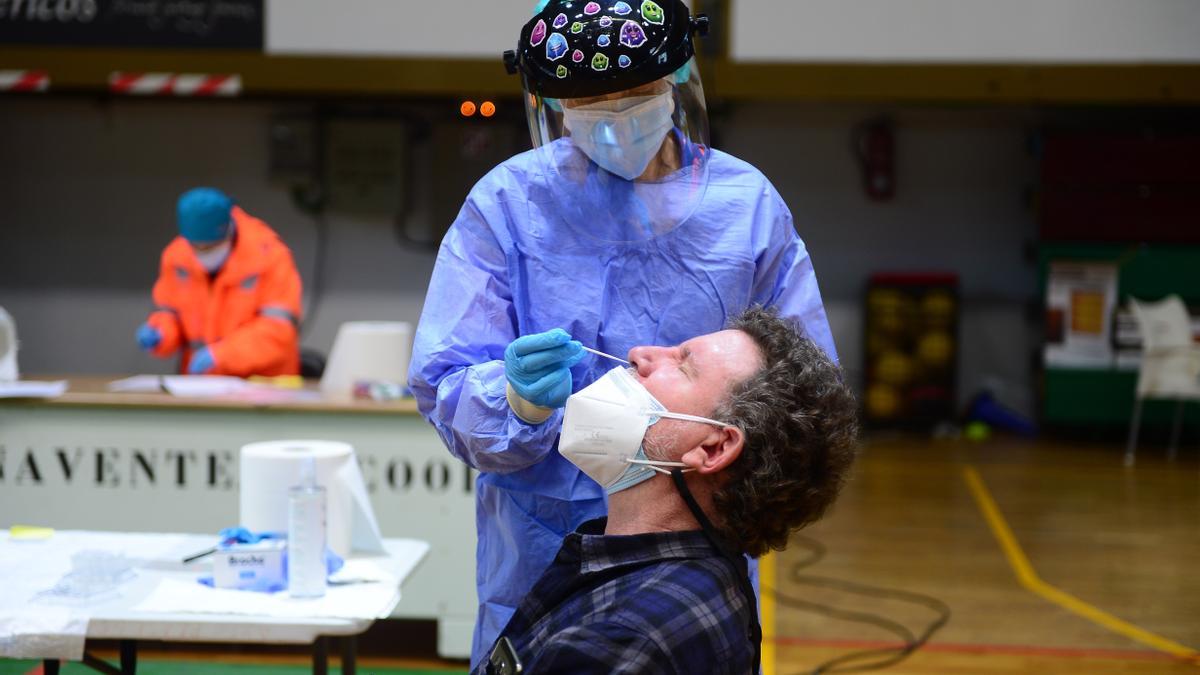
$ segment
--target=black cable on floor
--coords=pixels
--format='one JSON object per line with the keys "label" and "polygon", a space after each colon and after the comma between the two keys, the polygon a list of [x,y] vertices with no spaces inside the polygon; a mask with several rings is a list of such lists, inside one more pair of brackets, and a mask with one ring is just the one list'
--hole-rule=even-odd
{"label": "black cable on floor", "polygon": [[793,597],[774,589],[774,594],[782,605],[838,619],[871,625],[896,635],[904,644],[899,646],[855,651],[820,664],[809,672],[813,674],[859,672],[884,668],[900,662],[919,649],[941,628],[949,621],[951,614],[949,606],[939,599],[925,594],[864,584],[828,577],[801,574],[802,570],[819,562],[825,556],[826,548],[818,540],[798,534],[791,542],[809,549],[809,556],[791,565],[791,578],[794,583],[824,588],[829,588],[870,598],[896,600],[922,606],[936,613],[937,617],[917,635],[899,622],[877,614],[847,610]]}

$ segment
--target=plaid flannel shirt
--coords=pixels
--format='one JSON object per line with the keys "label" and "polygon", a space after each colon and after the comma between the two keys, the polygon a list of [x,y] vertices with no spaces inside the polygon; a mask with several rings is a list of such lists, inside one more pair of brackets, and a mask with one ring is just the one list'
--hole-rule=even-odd
{"label": "plaid flannel shirt", "polygon": [[[501,635],[510,639],[526,673],[612,673],[747,674],[751,669],[753,650],[748,629],[751,610],[734,575],[746,575],[746,566],[736,569],[714,549],[700,530],[619,536],[603,536],[606,518],[587,522],[565,538],[557,556],[516,611]],[[488,673],[486,656],[475,672]]]}

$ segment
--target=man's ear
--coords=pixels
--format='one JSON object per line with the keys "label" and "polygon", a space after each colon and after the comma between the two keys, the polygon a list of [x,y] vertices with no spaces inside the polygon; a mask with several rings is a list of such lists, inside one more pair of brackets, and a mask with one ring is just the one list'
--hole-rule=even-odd
{"label": "man's ear", "polygon": [[745,437],[742,429],[732,426],[724,426],[707,434],[697,446],[683,454],[680,461],[701,474],[713,474],[724,470],[736,460],[744,448]]}

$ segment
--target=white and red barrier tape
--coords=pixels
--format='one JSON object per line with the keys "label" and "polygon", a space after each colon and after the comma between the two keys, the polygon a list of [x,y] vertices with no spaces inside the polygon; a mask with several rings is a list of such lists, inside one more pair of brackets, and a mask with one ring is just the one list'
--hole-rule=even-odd
{"label": "white and red barrier tape", "polygon": [[50,80],[47,72],[35,70],[0,70],[0,91],[7,92],[43,92],[49,89]]}
{"label": "white and red barrier tape", "polygon": [[179,74],[173,73],[143,73],[113,72],[109,78],[109,90],[113,93],[136,95],[213,96],[235,96],[240,93],[242,85],[240,75]]}

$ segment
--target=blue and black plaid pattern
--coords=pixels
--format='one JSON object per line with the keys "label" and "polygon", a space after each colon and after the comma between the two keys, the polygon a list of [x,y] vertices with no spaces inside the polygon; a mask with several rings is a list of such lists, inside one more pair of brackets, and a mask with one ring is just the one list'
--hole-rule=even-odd
{"label": "blue and black plaid pattern", "polygon": [[[510,639],[527,673],[714,673],[744,674],[750,672],[753,650],[748,631],[751,609],[739,588],[737,574],[746,575],[746,568],[736,569],[712,547],[701,531],[653,533],[628,536],[604,536],[605,519],[591,520],[566,537],[557,555],[501,633]],[[486,660],[476,672],[486,673]]]}

